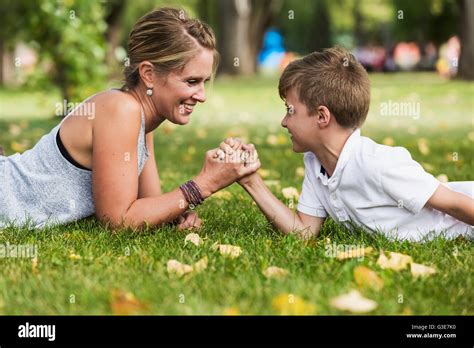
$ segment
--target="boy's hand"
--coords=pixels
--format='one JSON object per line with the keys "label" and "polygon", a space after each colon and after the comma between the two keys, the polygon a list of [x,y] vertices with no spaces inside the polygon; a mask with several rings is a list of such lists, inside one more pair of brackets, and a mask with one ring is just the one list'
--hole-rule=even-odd
{"label": "boy's hand", "polygon": [[236,161],[242,161],[246,167],[252,165],[255,170],[249,174],[242,177],[238,179],[239,184],[244,185],[248,184],[259,176],[256,171],[260,168],[261,164],[258,157],[258,154],[253,144],[245,144],[241,142],[239,138],[228,138],[220,144],[220,151],[217,155],[223,158],[227,155]]}

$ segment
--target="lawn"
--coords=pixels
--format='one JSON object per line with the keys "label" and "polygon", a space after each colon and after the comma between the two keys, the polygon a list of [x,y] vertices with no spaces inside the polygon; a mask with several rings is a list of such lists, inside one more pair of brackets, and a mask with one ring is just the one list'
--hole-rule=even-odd
{"label": "lawn", "polygon": [[[199,246],[184,242],[188,231],[179,231],[171,225],[135,233],[126,230],[115,233],[105,230],[93,218],[63,226],[34,231],[11,227],[0,230],[0,245],[34,245],[37,249],[37,258],[0,258],[0,314],[209,314],[327,314],[331,315],[352,313],[332,307],[331,299],[355,289],[378,305],[370,314],[415,315],[474,315],[474,293],[473,288],[474,244],[463,239],[446,241],[440,238],[424,243],[393,242],[381,237],[372,237],[362,231],[352,234],[328,219],[317,240],[305,242],[291,236],[284,236],[272,228],[239,185],[233,185],[198,208],[198,213],[204,220],[204,227],[198,233],[204,242]],[[164,191],[170,191],[199,172],[206,149],[216,147],[226,136],[236,136],[256,144],[264,169],[262,173],[273,191],[281,200],[291,203],[282,195],[282,187],[302,188],[302,155],[292,153],[288,135],[279,125],[285,109],[277,93],[277,78],[257,79],[218,79],[208,94],[208,101],[196,109],[188,126],[182,128],[166,123],[155,132],[155,153]],[[361,132],[381,143],[404,146],[432,174],[451,181],[473,180],[474,116],[474,83],[447,81],[429,73],[387,75],[371,74],[373,99],[367,122]],[[0,90],[0,143],[9,155],[29,148],[59,121],[52,116],[59,93]],[[398,271],[380,268],[377,261],[382,250],[410,255],[414,262],[436,268],[436,274],[415,279],[408,269]],[[389,102],[414,102],[421,111],[415,116],[381,116],[382,105]],[[181,277],[167,272],[167,262],[173,259],[191,265],[207,257],[208,267],[201,272],[194,271]],[[359,258],[339,260],[326,253],[330,246],[345,248],[353,246],[372,247],[374,251]],[[379,286],[374,288],[369,281],[356,281],[354,272],[361,264],[376,273]],[[236,258],[221,255],[214,247],[216,243],[240,246],[242,253]],[[289,271],[285,277],[267,278],[262,272],[270,266],[277,266]]]}

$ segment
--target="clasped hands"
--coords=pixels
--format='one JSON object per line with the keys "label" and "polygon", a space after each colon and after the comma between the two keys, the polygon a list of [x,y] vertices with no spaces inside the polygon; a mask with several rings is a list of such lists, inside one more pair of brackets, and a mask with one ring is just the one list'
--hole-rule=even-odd
{"label": "clasped hands", "polygon": [[[246,144],[242,142],[237,138],[228,138],[222,142],[218,148],[207,151],[203,168],[194,180],[200,189],[205,199],[214,193],[236,182],[242,185],[246,181],[251,180],[252,176],[256,175],[256,172],[261,166],[256,149],[253,144]],[[179,217],[177,221],[179,229],[199,228],[203,224],[201,220],[194,211],[188,211]]]}

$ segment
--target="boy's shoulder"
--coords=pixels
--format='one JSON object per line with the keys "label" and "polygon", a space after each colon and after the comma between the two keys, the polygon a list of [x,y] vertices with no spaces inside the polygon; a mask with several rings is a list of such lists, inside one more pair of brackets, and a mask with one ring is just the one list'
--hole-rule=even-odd
{"label": "boy's shoulder", "polygon": [[383,165],[388,165],[402,162],[407,161],[413,161],[410,152],[406,148],[399,146],[391,146],[377,143],[370,138],[365,136],[361,138],[361,142],[358,150],[354,157],[359,161],[363,160],[365,162],[372,162],[373,164],[378,166]]}

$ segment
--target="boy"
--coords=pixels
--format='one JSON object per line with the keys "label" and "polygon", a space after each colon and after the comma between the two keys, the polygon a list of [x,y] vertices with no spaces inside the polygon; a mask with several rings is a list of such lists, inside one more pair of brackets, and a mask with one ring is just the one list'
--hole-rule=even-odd
{"label": "boy", "polygon": [[[361,135],[359,129],[366,119],[370,102],[370,82],[365,70],[348,51],[341,48],[333,48],[320,52],[315,52],[290,64],[282,74],[279,84],[279,92],[287,107],[287,113],[281,124],[290,133],[294,152],[304,152],[305,176],[296,214],[274,196],[257,173],[242,178],[238,181],[252,197],[269,220],[284,233],[297,232],[305,238],[318,235],[321,226],[328,215],[350,228],[354,223],[373,233],[380,232],[392,239],[419,241],[442,234],[446,238],[454,238],[460,235],[473,239],[474,207],[473,182],[455,182],[443,185],[411,158],[409,152],[405,148],[380,145]],[[253,150],[253,145],[243,145],[234,139],[227,139],[220,147],[228,155],[238,149]]]}

